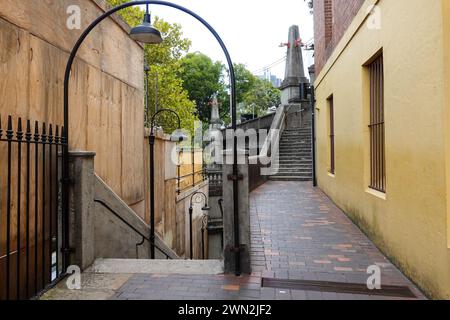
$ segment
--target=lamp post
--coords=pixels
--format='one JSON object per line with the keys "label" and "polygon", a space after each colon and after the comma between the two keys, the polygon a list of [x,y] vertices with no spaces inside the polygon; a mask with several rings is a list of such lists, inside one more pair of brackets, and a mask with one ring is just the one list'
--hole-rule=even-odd
{"label": "lamp post", "polygon": [[181,121],[179,115],[174,111],[170,109],[161,109],[154,114],[151,119],[151,130],[149,139],[150,149],[150,243],[150,253],[151,259],[155,259],[155,180],[154,171],[155,167],[154,162],[154,149],[156,136],[155,135],[154,129],[156,117],[160,114],[164,112],[169,112],[173,114],[177,117],[178,127],[176,133],[171,135],[171,141],[176,142],[181,142],[187,138],[181,132]]}
{"label": "lamp post", "polygon": [[316,104],[315,93],[315,89],[313,84],[301,83],[300,86],[300,98],[303,100],[307,100],[309,95],[310,106],[311,108],[312,125],[311,129],[312,149],[312,163],[313,185],[315,187],[317,187],[317,183],[316,160],[316,131],[315,104]]}
{"label": "lamp post", "polygon": [[[69,89],[71,70],[78,51],[85,40],[94,28],[104,20],[113,14],[123,9],[134,6],[141,5],[147,5],[147,10],[144,16],[144,22],[138,27],[131,29],[130,36],[134,39],[149,44],[157,44],[161,42],[162,38],[160,32],[152,27],[150,23],[151,18],[148,9],[148,5],[159,5],[173,8],[188,14],[204,25],[212,34],[218,42],[225,54],[229,70],[231,89],[230,99],[231,103],[232,129],[236,130],[237,126],[236,107],[236,80],[234,66],[227,48],[219,35],[208,22],[192,11],[179,5],[165,1],[149,0],[136,0],[119,5],[107,11],[93,21],[83,32],[73,47],[69,56],[65,71],[64,82],[64,126],[65,128],[63,137],[65,142],[63,149],[62,182],[63,186],[62,199],[62,222],[64,235],[62,240],[63,266],[65,270],[69,265],[70,252],[69,243],[69,214],[68,187],[72,179],[69,173],[69,112]],[[233,205],[234,235],[234,245],[236,264],[235,274],[240,276],[240,251],[238,186],[239,176],[238,167],[237,138],[235,135],[233,146],[233,175],[230,177],[233,182]]]}
{"label": "lamp post", "polygon": [[[190,258],[192,261],[193,257],[193,200],[196,195],[198,195],[203,196],[205,203],[204,207],[202,207],[203,212],[204,211],[208,211],[211,209],[210,208],[207,203],[207,197],[204,192],[197,191],[191,195],[190,201],[189,214],[189,218],[190,238]],[[202,249],[203,253],[202,255],[204,258],[204,241],[203,237],[204,227],[204,223],[202,219]]]}
{"label": "lamp post", "polygon": [[202,247],[201,245],[202,251],[202,258],[204,261],[205,257],[205,238],[204,231],[207,229],[209,220],[209,216],[206,214],[204,214],[202,218],[201,236],[201,241]]}

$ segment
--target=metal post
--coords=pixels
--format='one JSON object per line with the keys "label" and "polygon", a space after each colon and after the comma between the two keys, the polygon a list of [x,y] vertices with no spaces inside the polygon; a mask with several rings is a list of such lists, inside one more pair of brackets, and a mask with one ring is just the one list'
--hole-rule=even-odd
{"label": "metal post", "polygon": [[313,171],[313,186],[317,188],[317,183],[316,164],[316,137],[315,126],[316,128],[315,121],[315,101],[316,103],[315,96],[315,89],[313,85],[311,85],[310,90],[310,97],[312,117],[312,151]]}
{"label": "metal post", "polygon": [[190,239],[190,259],[193,260],[193,220],[193,209],[192,204],[189,208],[189,221]]}
{"label": "metal post", "polygon": [[10,300],[10,259],[11,229],[11,199],[12,195],[11,190],[12,172],[12,147],[13,133],[12,118],[13,117],[9,116],[6,134],[7,140],[7,157],[8,161],[7,168],[7,204],[6,230],[6,291],[6,300]]}
{"label": "metal post", "polygon": [[155,136],[153,130],[153,124],[150,125],[152,126],[151,133],[149,138],[150,148],[150,243],[150,255],[151,259],[155,259],[155,246],[154,248],[155,240],[155,198],[154,191],[155,193],[154,168],[154,154]]}
{"label": "metal post", "polygon": [[20,300],[20,290],[21,262],[20,255],[21,257],[21,228],[20,230],[21,224],[21,182],[22,152],[21,147],[23,138],[22,125],[22,121],[20,117],[18,120],[18,125],[16,133],[17,141],[18,141],[17,146],[18,146],[17,157],[18,161],[17,168],[17,221],[16,220],[17,228],[16,243],[17,247],[16,266],[16,296],[17,300]]}
{"label": "metal post", "polygon": [[193,178],[192,186],[195,187],[195,144],[194,139],[192,139],[191,148],[192,167],[192,180]]}
{"label": "metal post", "polygon": [[155,88],[155,113],[158,112],[158,107],[159,91],[159,76],[158,71],[156,71],[156,75]]}
{"label": "metal post", "polygon": [[204,229],[203,225],[201,229],[201,233],[202,249],[202,260],[206,259],[205,258],[205,244],[204,233]]}

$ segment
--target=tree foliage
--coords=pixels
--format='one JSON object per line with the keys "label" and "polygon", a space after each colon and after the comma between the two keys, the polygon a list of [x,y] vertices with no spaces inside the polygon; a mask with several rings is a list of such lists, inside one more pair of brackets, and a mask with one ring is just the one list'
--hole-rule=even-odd
{"label": "tree foliage", "polygon": [[281,102],[281,94],[279,89],[273,87],[272,83],[268,81],[257,78],[251,89],[245,93],[243,101],[245,107],[244,112],[251,114],[255,111],[255,113],[258,117],[263,116],[267,114],[269,108],[274,106],[278,107]]}
{"label": "tree foliage", "polygon": [[211,115],[211,108],[210,104],[211,98],[215,93],[219,93],[219,96],[225,96],[225,87],[223,81],[223,74],[224,66],[219,62],[214,62],[207,56],[201,53],[197,52],[187,54],[181,61],[181,71],[179,75],[183,80],[183,87],[189,94],[190,99],[196,104],[198,112],[198,116],[201,121],[205,123],[209,122]]}
{"label": "tree foliage", "polygon": [[[178,24],[171,24],[157,17],[153,17],[153,23],[154,27],[161,31],[164,41],[158,45],[145,45],[145,57],[147,62],[150,67],[149,90],[149,105],[150,113],[149,118],[153,115],[155,108],[157,94],[158,98],[158,109],[167,108],[176,111],[180,116],[182,120],[182,127],[192,132],[195,119],[195,105],[189,98],[188,93],[183,87],[183,81],[179,76],[181,69],[181,59],[188,51],[191,45],[191,41],[183,37],[181,26]],[[119,11],[119,15],[132,27],[139,25],[142,21],[144,12],[139,7],[135,6]],[[162,125],[166,132],[172,132],[177,126],[176,118],[170,113],[162,113],[158,118],[158,124]],[[111,6],[116,6],[128,2],[128,0],[107,0]],[[159,90],[156,95],[156,88]]]}
{"label": "tree foliage", "polygon": [[[229,76],[223,63],[213,61],[207,56],[201,53],[188,53],[191,44],[190,40],[183,37],[181,26],[177,24],[171,24],[155,16],[152,23],[162,34],[164,41],[158,45],[145,45],[145,57],[150,67],[149,92],[149,101],[150,117],[154,112],[157,101],[159,109],[168,108],[177,112],[182,120],[182,127],[192,132],[196,115],[205,123],[209,122],[211,114],[210,99],[217,92],[220,108],[220,115],[225,124],[229,124],[231,120],[230,111],[230,96]],[[238,104],[244,105],[244,111],[251,113],[254,109],[259,116],[266,114],[268,108],[279,104],[280,94],[269,82],[258,79],[242,64],[234,64],[236,79],[236,99]],[[131,26],[136,26],[142,22],[143,12],[140,7],[134,6],[120,11],[119,15]],[[172,114],[163,112],[158,118],[158,124],[162,125],[167,132],[174,130],[177,124]],[[107,0],[114,7],[130,0]],[[156,102],[156,90],[159,96]]]}

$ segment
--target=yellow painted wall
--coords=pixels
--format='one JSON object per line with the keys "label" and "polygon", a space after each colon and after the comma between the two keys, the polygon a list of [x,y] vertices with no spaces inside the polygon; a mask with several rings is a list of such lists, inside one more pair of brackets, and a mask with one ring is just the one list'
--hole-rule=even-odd
{"label": "yellow painted wall", "polygon": [[[356,223],[360,225],[381,250],[431,297],[450,299],[450,224],[450,201],[447,196],[450,182],[450,123],[449,119],[450,97],[450,0],[367,0],[316,81],[317,113],[318,184]],[[387,192],[383,195],[369,190],[369,132],[368,128],[369,118],[368,86],[367,71],[362,66],[381,49],[384,55],[386,160]],[[336,170],[335,177],[328,174],[329,164],[327,99],[332,93],[334,98]],[[367,6],[377,4],[381,11],[381,29],[371,30],[366,26]]]}

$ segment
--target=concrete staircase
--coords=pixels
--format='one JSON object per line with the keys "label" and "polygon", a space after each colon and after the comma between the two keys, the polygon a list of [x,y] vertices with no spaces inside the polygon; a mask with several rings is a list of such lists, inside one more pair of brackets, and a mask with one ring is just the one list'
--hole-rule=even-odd
{"label": "concrete staircase", "polygon": [[270,180],[281,181],[312,181],[312,143],[311,120],[308,120],[303,123],[302,127],[285,129],[282,134],[280,141],[279,154],[279,160],[275,167],[279,170],[276,174],[269,177]]}

